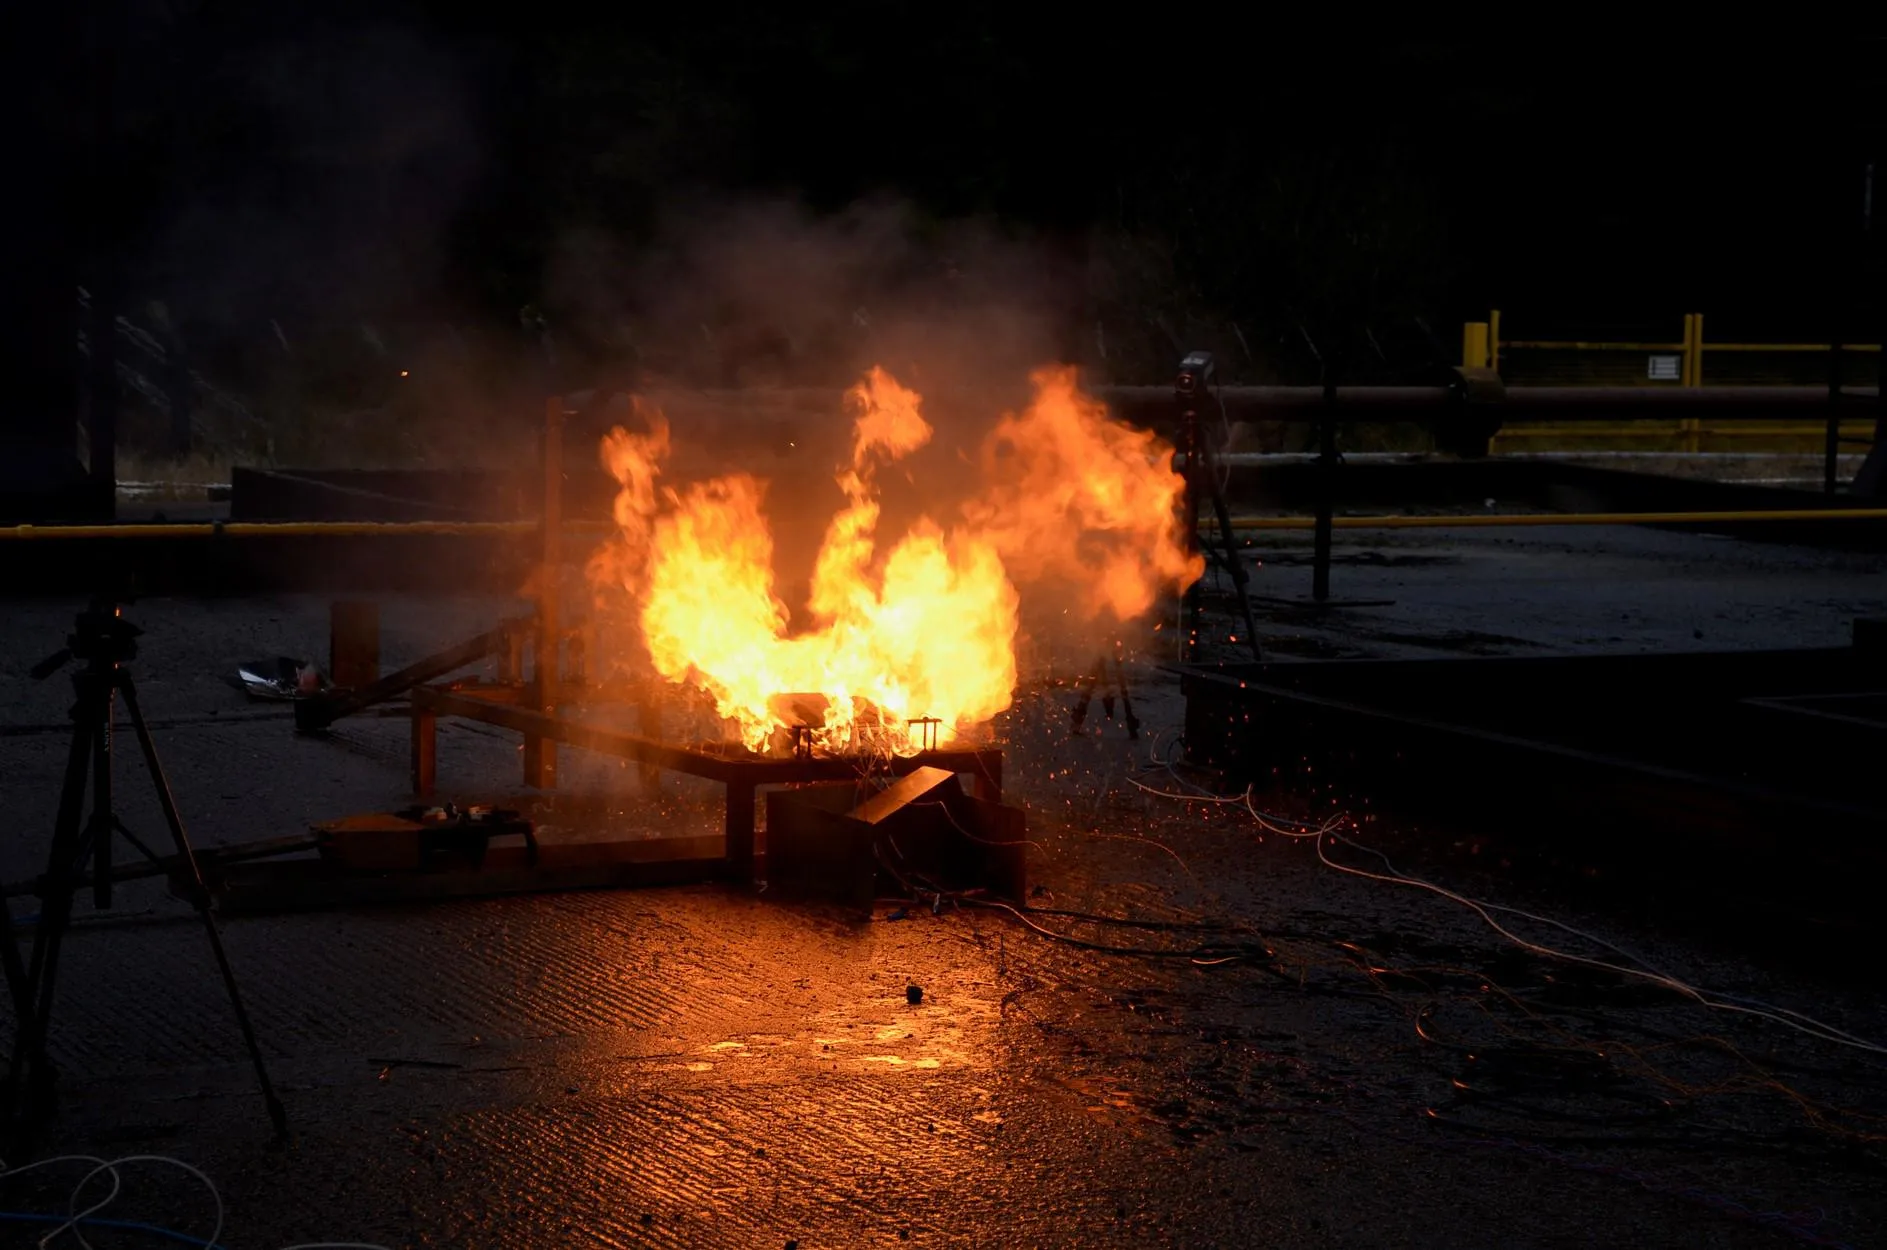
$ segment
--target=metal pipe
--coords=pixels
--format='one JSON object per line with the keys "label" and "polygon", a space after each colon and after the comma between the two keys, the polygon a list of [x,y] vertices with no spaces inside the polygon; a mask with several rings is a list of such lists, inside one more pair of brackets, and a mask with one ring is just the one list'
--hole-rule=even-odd
{"label": "metal pipe", "polygon": [[[486,536],[536,534],[541,529],[536,521],[516,522],[407,522],[403,523],[317,522],[286,523],[28,526],[0,527],[0,539],[49,541],[87,539],[258,537]],[[1570,514],[1532,514],[1388,517],[1332,517],[1334,528],[1385,528],[1460,525],[1621,524],[1830,519],[1887,519],[1887,509],[1865,508],[1832,509]],[[1275,529],[1314,528],[1315,517],[1232,517],[1234,529]],[[565,524],[567,532],[607,533],[609,526]]]}
{"label": "metal pipe", "polygon": [[[1487,412],[1505,423],[1540,421],[1613,421],[1642,418],[1752,420],[1792,416],[1818,419],[1825,415],[1827,388],[1814,386],[1605,387],[1543,386],[1506,388],[1503,397],[1487,404]],[[1453,387],[1344,386],[1336,388],[1334,407],[1337,421],[1386,423],[1442,417],[1455,410],[1461,400]],[[1324,387],[1251,386],[1222,388],[1220,392],[1229,420],[1314,422],[1326,416]],[[1096,387],[1093,393],[1126,419],[1156,425],[1171,420],[1172,398],[1168,387]],[[1874,394],[1874,388],[1849,393]]]}
{"label": "metal pipe", "polygon": [[1681,342],[1626,342],[1555,340],[1508,340],[1502,346],[1511,349],[1577,351],[1646,352],[1680,352],[1688,348],[1688,338]]}
{"label": "metal pipe", "polygon": [[[1827,509],[1753,510],[1704,510],[1694,511],[1534,514],[1500,514],[1337,516],[1330,523],[1338,529],[1473,528],[1591,525],[1690,524],[1828,520],[1864,520],[1887,521],[1887,508],[1833,508]],[[1275,517],[1233,517],[1230,523],[1235,530],[1315,530],[1320,519],[1310,516],[1283,516]]]}
{"label": "metal pipe", "polygon": [[[495,522],[371,522],[349,521],[313,522],[223,522],[0,526],[0,540],[30,541],[89,539],[182,539],[312,537],[414,537],[437,536],[510,537],[536,536],[542,532],[541,522],[533,520]],[[615,528],[604,522],[581,523],[565,522],[561,528],[568,533],[602,536]]]}
{"label": "metal pipe", "polygon": [[[1313,570],[1313,599],[1320,604],[1329,599],[1337,451],[1335,419],[1326,419],[1318,422],[1317,509],[1314,519]],[[1335,377],[1331,374],[1324,390],[1326,407],[1334,408],[1336,390]]]}

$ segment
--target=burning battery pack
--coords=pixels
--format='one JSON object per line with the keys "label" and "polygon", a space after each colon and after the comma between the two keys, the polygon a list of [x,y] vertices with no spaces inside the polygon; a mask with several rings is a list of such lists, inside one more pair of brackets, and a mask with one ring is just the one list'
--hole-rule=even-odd
{"label": "burning battery pack", "polygon": [[938,767],[922,767],[880,789],[849,782],[800,786],[768,793],[766,809],[766,858],[769,887],[789,897],[817,897],[868,909],[880,895],[908,896],[913,890],[948,892],[975,890],[1021,903],[1027,892],[1025,815],[1020,809],[975,798],[964,791],[956,774]]}

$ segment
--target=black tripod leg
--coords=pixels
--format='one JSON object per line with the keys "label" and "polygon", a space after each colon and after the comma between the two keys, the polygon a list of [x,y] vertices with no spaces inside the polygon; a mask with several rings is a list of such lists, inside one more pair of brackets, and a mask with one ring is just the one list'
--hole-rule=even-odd
{"label": "black tripod leg", "polygon": [[[45,1050],[53,1000],[60,943],[68,921],[80,855],[81,829],[87,770],[91,761],[96,729],[91,692],[81,683],[74,709],[75,723],[46,872],[39,885],[40,914],[35,924],[30,960],[16,994],[17,1030],[7,1080],[7,1110],[16,1135],[15,1154],[25,1154],[33,1132],[50,1101],[50,1069]],[[9,930],[6,941],[12,947],[14,938]]]}
{"label": "black tripod leg", "polygon": [[[48,877],[61,863],[70,863],[66,848],[74,839],[68,831],[76,827],[84,792],[83,762],[89,757],[89,735],[82,727],[76,729],[69,749],[68,762],[56,818],[48,867]],[[46,931],[42,923],[35,922],[31,970],[24,965],[13,931],[11,910],[6,906],[5,961],[10,990],[13,998],[19,1030],[23,1032],[32,1008],[43,967],[44,952],[41,948],[40,937]],[[16,1037],[15,1065],[19,1062],[21,1048]]]}
{"label": "black tripod leg", "polygon": [[163,862],[161,857],[140,839],[114,815],[110,821],[111,828],[121,835],[151,864],[161,867]]}
{"label": "black tripod leg", "polygon": [[[1200,457],[1196,445],[1186,453],[1185,494],[1185,510],[1187,521],[1188,550],[1197,553],[1204,549],[1199,534],[1202,503],[1199,480],[1201,470]],[[1202,623],[1202,579],[1193,582],[1185,593],[1185,616],[1182,646],[1184,660],[1191,661],[1197,657],[1199,629]],[[1197,440],[1196,429],[1191,437]]]}
{"label": "black tripod leg", "polygon": [[[23,1052],[25,1025],[32,996],[26,978],[25,968],[15,939],[10,903],[0,899],[0,923],[5,926],[0,954],[3,958],[9,990],[15,1006],[15,1058]],[[10,1062],[3,1102],[0,1106],[0,1112],[5,1118],[1,1123],[14,1130],[13,1139],[7,1142],[8,1157],[17,1161],[25,1159],[30,1147],[30,1135],[18,1116],[14,1094],[20,1072]]]}
{"label": "black tripod leg", "polygon": [[1226,502],[1223,493],[1219,490],[1215,469],[1208,451],[1205,455],[1206,472],[1211,486],[1212,500],[1225,550],[1227,564],[1231,572],[1247,629],[1254,660],[1262,661],[1263,657],[1256,631],[1255,620],[1250,603],[1247,574],[1238,552]]}
{"label": "black tripod leg", "polygon": [[84,850],[92,856],[94,907],[103,911],[111,906],[112,892],[111,870],[112,856],[112,727],[114,695],[108,684],[102,694],[93,733],[93,812]]}
{"label": "black tripod leg", "polygon": [[210,895],[189,842],[129,676],[119,676],[128,715],[137,738],[183,868],[188,870],[193,902],[198,911],[254,1067],[273,1127],[279,1136],[287,1135],[286,1111],[273,1090],[251,1022],[240,997],[239,989],[210,909]]}
{"label": "black tripod leg", "polygon": [[1071,713],[1071,732],[1077,735],[1082,734],[1087,713],[1097,686],[1101,678],[1102,669],[1098,665],[1096,671],[1086,678],[1077,702]]}
{"label": "black tripod leg", "polygon": [[1118,693],[1123,712],[1123,717],[1130,740],[1138,740],[1139,721],[1132,707],[1122,661],[1117,654],[1114,661]]}
{"label": "black tripod leg", "polygon": [[13,930],[14,920],[9,902],[0,898],[0,924],[3,928],[4,943],[0,945],[0,963],[3,963],[9,994],[14,1004],[16,1022],[25,1019],[25,1006],[31,999],[25,968]]}

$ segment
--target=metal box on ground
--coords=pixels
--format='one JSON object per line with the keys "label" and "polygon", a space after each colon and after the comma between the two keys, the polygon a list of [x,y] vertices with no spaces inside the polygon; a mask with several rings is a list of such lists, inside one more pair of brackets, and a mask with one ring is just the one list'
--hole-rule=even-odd
{"label": "metal box on ground", "polygon": [[766,859],[769,887],[787,896],[824,898],[867,909],[881,893],[902,894],[909,888],[949,892],[976,889],[1019,902],[1026,895],[1026,819],[1021,810],[965,794],[955,774],[937,767],[922,767],[880,789],[867,789],[854,782],[803,785],[769,792],[766,805]]}

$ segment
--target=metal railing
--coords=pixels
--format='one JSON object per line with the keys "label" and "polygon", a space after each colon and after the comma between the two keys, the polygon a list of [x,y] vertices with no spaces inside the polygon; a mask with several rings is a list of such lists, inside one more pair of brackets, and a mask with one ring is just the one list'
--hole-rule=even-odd
{"label": "metal railing", "polygon": [[[1828,357],[1830,408],[1827,418],[1782,418],[1774,421],[1707,424],[1700,418],[1634,419],[1599,426],[1592,423],[1530,422],[1507,425],[1493,440],[1492,448],[1583,440],[1662,443],[1687,452],[1703,451],[1706,441],[1731,440],[1777,444],[1776,450],[1820,450],[1827,441],[1863,446],[1872,442],[1876,413],[1862,410],[1849,417],[1837,410],[1843,399],[1841,359],[1851,353],[1879,356],[1880,344],[1710,342],[1704,336],[1704,315],[1685,313],[1680,337],[1666,341],[1502,339],[1500,310],[1493,310],[1486,321],[1467,322],[1463,329],[1463,365],[1502,372],[1503,353],[1549,353],[1606,358],[1616,366],[1622,358],[1641,357],[1644,371],[1635,384],[1651,388],[1697,388],[1705,385],[1707,355],[1718,353],[1747,358],[1763,354],[1798,358],[1805,353]],[[1623,377],[1605,377],[1600,384],[1619,385]]]}

